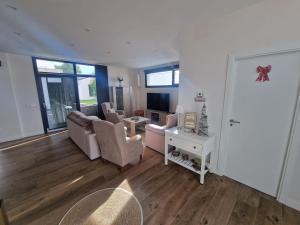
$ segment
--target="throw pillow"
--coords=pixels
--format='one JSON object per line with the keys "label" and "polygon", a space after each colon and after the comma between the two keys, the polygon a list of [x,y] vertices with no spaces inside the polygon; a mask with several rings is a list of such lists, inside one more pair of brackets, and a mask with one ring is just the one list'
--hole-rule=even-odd
{"label": "throw pillow", "polygon": [[167,114],[166,129],[171,128],[177,126],[177,114],[169,114],[168,116]]}

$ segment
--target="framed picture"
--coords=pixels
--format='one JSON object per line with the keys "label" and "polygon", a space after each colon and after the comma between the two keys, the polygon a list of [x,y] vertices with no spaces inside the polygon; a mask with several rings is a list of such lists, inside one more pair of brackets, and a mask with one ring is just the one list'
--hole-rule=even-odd
{"label": "framed picture", "polygon": [[187,129],[196,129],[197,120],[197,116],[196,112],[187,112],[189,113],[185,113],[184,122],[184,128]]}

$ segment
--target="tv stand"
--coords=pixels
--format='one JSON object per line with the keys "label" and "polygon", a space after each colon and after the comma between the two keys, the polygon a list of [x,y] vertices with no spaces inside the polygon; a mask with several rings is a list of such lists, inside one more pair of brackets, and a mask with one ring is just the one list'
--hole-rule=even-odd
{"label": "tv stand", "polygon": [[146,111],[146,115],[145,116],[151,120],[151,123],[158,124],[158,125],[162,125],[166,124],[166,116],[170,113],[162,111],[154,110],[147,109]]}

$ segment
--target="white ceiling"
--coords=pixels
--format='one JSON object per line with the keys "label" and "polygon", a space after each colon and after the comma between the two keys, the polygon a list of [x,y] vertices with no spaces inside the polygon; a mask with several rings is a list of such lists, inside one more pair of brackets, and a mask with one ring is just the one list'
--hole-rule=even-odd
{"label": "white ceiling", "polygon": [[70,58],[108,64],[122,65],[129,67],[138,68],[161,64],[179,60],[179,55],[177,47],[177,37],[181,29],[188,25],[202,23],[219,17],[262,0],[0,0],[0,50],[14,53],[61,58]]}

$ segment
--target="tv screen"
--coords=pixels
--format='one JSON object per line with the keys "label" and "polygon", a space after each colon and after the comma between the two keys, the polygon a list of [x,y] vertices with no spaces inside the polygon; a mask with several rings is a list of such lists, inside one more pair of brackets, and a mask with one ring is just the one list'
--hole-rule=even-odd
{"label": "tv screen", "polygon": [[170,97],[168,93],[147,93],[147,109],[162,111],[169,112],[169,101]]}

